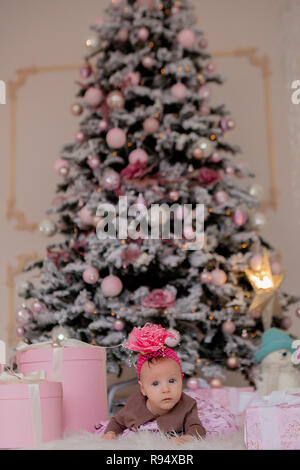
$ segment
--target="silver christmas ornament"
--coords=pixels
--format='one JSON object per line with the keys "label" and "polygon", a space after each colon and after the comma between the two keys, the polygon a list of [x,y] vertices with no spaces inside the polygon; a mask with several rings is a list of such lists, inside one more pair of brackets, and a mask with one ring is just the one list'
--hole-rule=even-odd
{"label": "silver christmas ornament", "polygon": [[124,107],[125,103],[125,99],[123,95],[120,91],[116,90],[114,90],[108,94],[106,101],[108,106],[112,109],[119,109]]}
{"label": "silver christmas ornament", "polygon": [[258,229],[262,227],[266,224],[266,219],[263,213],[257,212],[255,213],[250,215],[249,219],[250,223],[253,227]]}
{"label": "silver christmas ornament", "polygon": [[198,158],[207,157],[213,153],[214,147],[214,146],[211,141],[206,138],[202,137],[195,143],[195,145],[193,151],[192,151],[194,158]]}
{"label": "silver christmas ornament", "polygon": [[53,342],[62,342],[67,339],[70,338],[70,334],[68,329],[64,327],[60,326],[59,326],[52,329],[51,335]]}
{"label": "silver christmas ornament", "polygon": [[40,223],[39,228],[40,232],[44,235],[48,237],[50,237],[54,235],[57,229],[55,223],[48,219],[45,219]]}
{"label": "silver christmas ornament", "polygon": [[259,184],[253,184],[249,186],[248,191],[250,196],[254,197],[257,201],[261,201],[264,192],[263,187]]}

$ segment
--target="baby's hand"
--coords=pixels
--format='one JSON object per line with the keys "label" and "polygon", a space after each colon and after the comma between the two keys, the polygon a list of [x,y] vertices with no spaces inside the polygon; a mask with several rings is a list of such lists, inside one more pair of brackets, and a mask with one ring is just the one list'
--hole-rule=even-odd
{"label": "baby's hand", "polygon": [[180,445],[186,442],[189,442],[193,440],[193,437],[190,435],[183,435],[185,436],[177,437],[173,437],[172,436],[171,441],[176,443],[176,444]]}
{"label": "baby's hand", "polygon": [[116,439],[116,433],[112,431],[110,431],[106,433],[101,437],[104,439]]}

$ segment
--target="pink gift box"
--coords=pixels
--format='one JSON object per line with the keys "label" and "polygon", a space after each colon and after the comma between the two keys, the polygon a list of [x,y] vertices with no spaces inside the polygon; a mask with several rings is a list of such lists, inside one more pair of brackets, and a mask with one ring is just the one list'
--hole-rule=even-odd
{"label": "pink gift box", "polygon": [[45,348],[28,349],[17,352],[17,358],[18,370],[24,374],[39,370],[45,370],[47,375],[47,380],[58,380],[62,382],[63,390],[63,431],[77,431],[81,430],[94,431],[94,426],[96,422],[108,419],[107,402],[106,367],[106,349],[94,346],[86,347],[54,347],[50,346]]}
{"label": "pink gift box", "polygon": [[39,383],[0,383],[0,449],[14,449],[32,447],[41,443],[62,438],[62,387],[61,383],[55,382],[43,382]]}
{"label": "pink gift box", "polygon": [[242,392],[254,392],[254,387],[223,387],[216,389],[211,388],[203,389],[198,389],[194,391],[200,398],[207,399],[211,399],[217,402],[222,406],[230,411],[235,414],[239,414],[238,408],[239,402],[239,394]]}
{"label": "pink gift box", "polygon": [[247,448],[253,450],[300,450],[300,405],[283,405],[250,407],[244,411],[244,439]]}

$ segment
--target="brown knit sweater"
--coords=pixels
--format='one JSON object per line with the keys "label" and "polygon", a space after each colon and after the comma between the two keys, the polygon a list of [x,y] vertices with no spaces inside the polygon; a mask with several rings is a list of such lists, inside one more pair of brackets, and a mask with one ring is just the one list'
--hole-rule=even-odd
{"label": "brown knit sweater", "polygon": [[164,415],[152,414],[146,405],[147,398],[140,391],[129,397],[125,405],[116,416],[112,417],[104,433],[113,431],[117,434],[122,433],[125,429],[133,427],[135,428],[148,422],[156,420],[159,428],[162,432],[167,433],[174,431],[179,434],[182,433],[191,435],[195,437],[205,437],[206,432],[199,419],[196,402],[193,398],[183,393],[179,401],[174,408]]}

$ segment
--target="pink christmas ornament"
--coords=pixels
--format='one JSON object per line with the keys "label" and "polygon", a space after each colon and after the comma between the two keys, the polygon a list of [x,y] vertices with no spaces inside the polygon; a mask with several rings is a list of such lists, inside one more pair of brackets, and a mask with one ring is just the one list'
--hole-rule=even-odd
{"label": "pink christmas ornament", "polygon": [[222,118],[219,124],[219,126],[223,132],[226,132],[228,129],[227,122],[227,118]]}
{"label": "pink christmas ornament", "polygon": [[190,49],[194,46],[196,37],[195,38],[195,34],[192,31],[188,29],[184,29],[178,33],[177,38],[179,43],[183,48]]}
{"label": "pink christmas ornament", "polygon": [[139,8],[144,7],[149,8],[147,9],[151,11],[155,8],[155,1],[153,0],[137,0],[137,5]]}
{"label": "pink christmas ornament", "polygon": [[86,225],[92,225],[93,221],[93,216],[87,206],[85,205],[79,212],[79,217],[81,222]]}
{"label": "pink christmas ornament", "polygon": [[203,49],[207,47],[208,46],[208,42],[205,38],[201,38],[199,42],[199,47]]}
{"label": "pink christmas ornament", "polygon": [[239,227],[245,224],[248,218],[247,214],[242,210],[240,209],[236,209],[232,214],[232,220],[234,224],[238,227]]}
{"label": "pink christmas ornament", "polygon": [[121,319],[115,319],[114,322],[113,327],[115,331],[123,331],[125,327],[125,322]]}
{"label": "pink christmas ornament", "polygon": [[209,87],[205,86],[201,86],[198,91],[198,94],[200,98],[204,99],[208,99],[211,95],[211,91]]}
{"label": "pink christmas ornament", "polygon": [[33,303],[31,308],[33,313],[36,314],[40,313],[41,312],[43,308],[43,304],[39,301],[37,300],[36,299]]}
{"label": "pink christmas ornament", "polygon": [[26,307],[22,305],[15,313],[15,319],[18,326],[23,326],[23,327],[29,324],[33,319],[33,314],[31,310]]}
{"label": "pink christmas ornament", "polygon": [[101,25],[105,23],[105,17],[101,16],[102,17],[99,17],[92,21],[91,25]]}
{"label": "pink christmas ornament", "polygon": [[111,0],[112,6],[116,9],[118,9],[122,4],[124,0]]}
{"label": "pink christmas ornament", "polygon": [[235,369],[239,367],[240,362],[238,357],[233,355],[234,356],[230,356],[226,361],[226,364],[229,369]]}
{"label": "pink christmas ornament", "polygon": [[123,84],[124,87],[133,87],[138,85],[140,81],[140,73],[138,72],[129,72],[125,77]]}
{"label": "pink christmas ornament", "polygon": [[218,152],[217,153],[216,151],[212,153],[210,157],[210,161],[214,163],[217,163],[221,161],[221,158]]}
{"label": "pink christmas ornament", "polygon": [[127,40],[129,36],[128,30],[126,29],[121,29],[118,31],[117,38],[118,40],[122,42],[128,41]]}
{"label": "pink christmas ornament", "polygon": [[236,126],[236,122],[232,119],[228,119],[227,122],[227,126],[228,130],[233,130]]}
{"label": "pink christmas ornament", "polygon": [[97,283],[97,282],[99,278],[99,273],[97,269],[92,267],[88,267],[90,268],[86,268],[83,273],[83,278],[86,283],[91,285]]}
{"label": "pink christmas ornament", "polygon": [[230,176],[234,174],[234,168],[230,166],[228,166],[225,168],[225,172],[227,175],[231,175]]}
{"label": "pink christmas ornament", "polygon": [[190,240],[196,239],[195,238],[195,231],[194,231],[192,226],[185,226],[183,229],[183,234],[185,239]]}
{"label": "pink christmas ornament", "polygon": [[204,115],[209,115],[211,113],[211,109],[208,105],[204,104],[202,104],[199,108],[199,112]]}
{"label": "pink christmas ornament", "polygon": [[256,271],[260,271],[260,270],[262,266],[262,259],[263,261],[262,255],[258,254],[252,256],[249,263],[252,270]]}
{"label": "pink christmas ornament", "polygon": [[173,16],[178,14],[180,13],[180,9],[177,7],[172,7],[171,9],[171,13]]}
{"label": "pink christmas ornament", "polygon": [[137,212],[138,211],[140,213],[147,213],[147,202],[141,194],[139,194],[139,195],[136,199],[134,203],[134,206]]}
{"label": "pink christmas ornament", "polygon": [[277,275],[282,273],[282,267],[280,263],[276,261],[271,261],[270,265],[272,273],[272,274]]}
{"label": "pink christmas ornament", "polygon": [[220,190],[213,194],[215,195],[213,196],[215,201],[218,205],[222,205],[226,203],[230,198],[228,194],[224,191],[222,190]]}
{"label": "pink christmas ornament", "polygon": [[144,68],[150,69],[154,66],[155,60],[151,57],[147,56],[142,59],[142,64]]}
{"label": "pink christmas ornament", "polygon": [[109,275],[102,280],[101,284],[101,288],[103,295],[109,297],[113,297],[118,296],[121,292],[123,288],[123,285],[121,281],[118,277],[113,275]]}
{"label": "pink christmas ornament", "polygon": [[55,162],[54,167],[55,170],[59,175],[64,177],[68,175],[70,171],[71,166],[69,162],[65,160],[61,159],[57,159]]}
{"label": "pink christmas ornament", "polygon": [[289,317],[283,317],[281,321],[281,328],[286,330],[290,328],[292,324],[292,319]]}
{"label": "pink christmas ornament", "polygon": [[179,205],[175,210],[174,215],[175,213],[175,217],[179,220],[182,220],[186,218],[190,215],[190,212],[186,206]]}
{"label": "pink christmas ornament", "polygon": [[232,335],[236,328],[236,327],[235,323],[231,321],[225,321],[222,325],[221,330],[222,328],[223,333],[230,335],[231,333]]}
{"label": "pink christmas ornament", "polygon": [[148,29],[143,27],[144,28],[140,28],[138,32],[138,38],[142,41],[146,41],[148,39],[149,35],[149,31]]}
{"label": "pink christmas ornament", "polygon": [[187,93],[187,89],[185,85],[179,82],[178,82],[171,87],[171,93],[173,97],[179,99],[179,100],[183,100],[186,97]]}
{"label": "pink christmas ornament", "polygon": [[85,65],[80,68],[80,76],[84,79],[86,79],[91,76],[92,72],[92,67],[91,69],[90,65]]}
{"label": "pink christmas ornament", "polygon": [[215,68],[216,69],[214,64],[213,63],[209,63],[208,65],[207,63],[206,70],[208,73],[212,73],[215,72]]}
{"label": "pink christmas ornament", "polygon": [[83,307],[85,312],[88,313],[94,313],[96,308],[94,302],[90,301],[86,301]]}
{"label": "pink christmas ornament", "polygon": [[72,105],[71,110],[71,111],[74,116],[78,116],[83,113],[83,108],[81,104],[76,103]]}
{"label": "pink christmas ornament", "polygon": [[119,174],[115,171],[112,169],[106,169],[101,179],[101,183],[105,189],[112,190],[119,188],[121,182],[121,178]]}
{"label": "pink christmas ornament", "polygon": [[219,286],[223,285],[226,281],[227,277],[225,272],[223,270],[219,269],[215,269],[211,272],[212,278],[212,282],[215,286]]}
{"label": "pink christmas ornament", "polygon": [[190,377],[187,381],[186,385],[189,390],[197,390],[199,388],[198,385],[198,381],[197,377]]}
{"label": "pink christmas ornament", "polygon": [[109,147],[114,148],[120,148],[124,146],[126,142],[126,135],[124,131],[122,129],[118,128],[113,128],[108,131],[108,132],[106,136],[106,141]]}
{"label": "pink christmas ornament", "polygon": [[159,122],[157,119],[150,117],[144,120],[143,127],[146,133],[151,134],[153,134],[157,132],[159,128]]}
{"label": "pink christmas ornament", "polygon": [[17,336],[22,337],[24,337],[26,333],[26,331],[24,327],[23,326],[19,326],[16,328],[16,332]]}
{"label": "pink christmas ornament", "polygon": [[250,316],[254,319],[258,319],[261,318],[261,311],[259,310],[254,310],[250,312]]}
{"label": "pink christmas ornament", "polygon": [[75,140],[79,143],[80,143],[84,142],[86,137],[84,133],[82,131],[78,131],[80,132],[77,132],[75,136]]}
{"label": "pink christmas ornament", "polygon": [[174,336],[166,338],[165,343],[168,347],[173,348],[175,348],[179,343],[181,338],[180,334],[176,329],[171,328],[167,329],[167,332],[172,334]]}
{"label": "pink christmas ornament", "polygon": [[98,127],[101,132],[106,131],[107,131],[107,130],[109,126],[108,121],[104,119],[103,119],[99,121]]}
{"label": "pink christmas ornament", "polygon": [[221,388],[223,387],[223,383],[221,379],[219,377],[216,377],[212,378],[209,382],[210,388],[217,389]]}
{"label": "pink christmas ornament", "polygon": [[129,162],[132,164],[137,163],[138,161],[142,163],[147,163],[148,161],[148,155],[144,150],[140,149],[137,149],[130,152],[128,159],[129,157]]}
{"label": "pink christmas ornament", "polygon": [[98,158],[98,157],[93,156],[89,156],[88,159],[88,166],[92,169],[96,169],[100,167],[100,162]]}
{"label": "pink christmas ornament", "polygon": [[101,89],[94,87],[89,87],[86,92],[84,96],[84,99],[86,103],[92,106],[97,106],[103,101],[104,97],[103,91]]}
{"label": "pink christmas ornament", "polygon": [[210,272],[204,271],[200,274],[200,281],[202,284],[206,284],[211,282],[212,280],[212,276]]}

